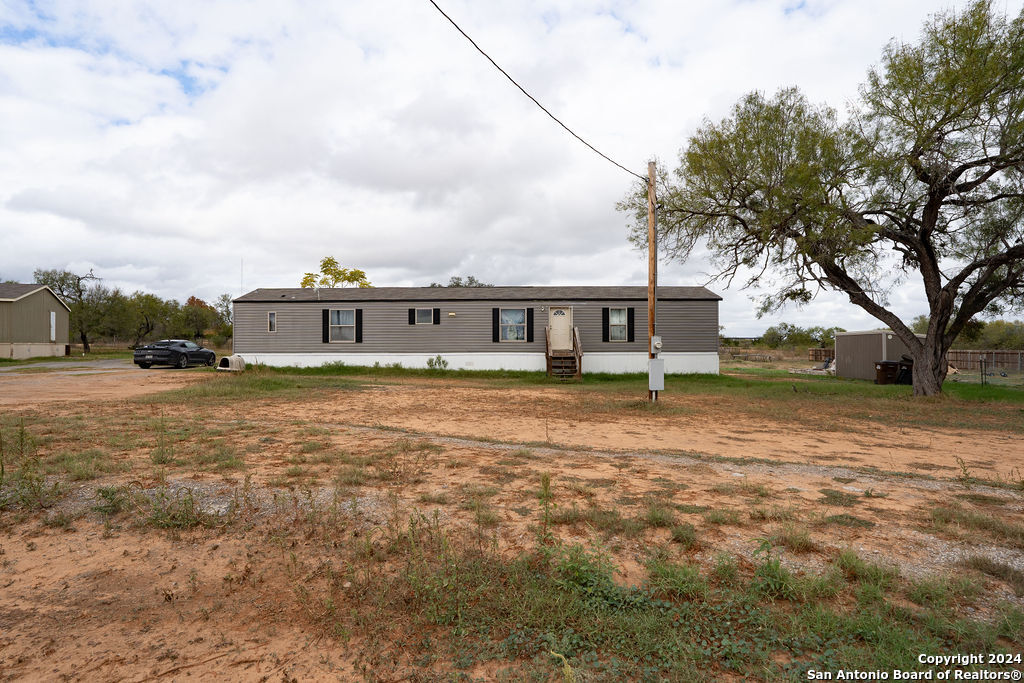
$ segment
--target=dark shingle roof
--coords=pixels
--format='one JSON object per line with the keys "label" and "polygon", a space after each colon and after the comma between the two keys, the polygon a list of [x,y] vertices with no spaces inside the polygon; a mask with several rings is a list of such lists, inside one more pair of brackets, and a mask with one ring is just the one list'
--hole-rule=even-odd
{"label": "dark shingle roof", "polygon": [[[490,301],[513,300],[548,301],[595,300],[647,300],[647,288],[640,286],[517,286],[513,287],[483,287],[473,288],[443,287],[439,288],[421,287],[325,288],[260,288],[233,300],[239,302],[320,301],[324,302],[345,301],[435,301],[480,300]],[[703,287],[659,286],[657,294],[658,300],[721,300],[720,296]]]}
{"label": "dark shingle roof", "polygon": [[38,284],[2,283],[0,283],[0,299],[5,299],[10,300],[17,299],[21,297],[44,287],[44,285]]}
{"label": "dark shingle roof", "polygon": [[8,283],[0,283],[0,301],[15,301],[25,296],[40,290],[47,290],[55,297],[62,306],[70,312],[69,306],[54,293],[52,289],[44,285],[36,283],[32,284]]}

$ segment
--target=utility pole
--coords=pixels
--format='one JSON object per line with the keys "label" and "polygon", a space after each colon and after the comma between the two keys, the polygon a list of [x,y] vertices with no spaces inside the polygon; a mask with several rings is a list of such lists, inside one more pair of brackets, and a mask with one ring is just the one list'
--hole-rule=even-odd
{"label": "utility pole", "polygon": [[[656,200],[655,189],[656,163],[652,160],[648,165],[648,266],[649,270],[648,285],[648,343],[649,361],[655,358],[653,343],[653,338],[656,332],[655,322],[656,314],[657,264],[656,211]],[[657,400],[657,392],[649,388],[649,400],[653,402]]]}

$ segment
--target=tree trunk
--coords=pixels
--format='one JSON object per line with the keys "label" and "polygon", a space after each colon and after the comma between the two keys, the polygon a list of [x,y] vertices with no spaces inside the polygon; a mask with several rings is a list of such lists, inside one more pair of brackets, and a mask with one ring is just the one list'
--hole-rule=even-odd
{"label": "tree trunk", "polygon": [[914,361],[912,376],[913,384],[913,392],[915,396],[933,396],[942,394],[942,386],[948,370],[947,349],[943,347],[941,338],[936,338],[929,334],[921,343],[919,350],[911,350]]}
{"label": "tree trunk", "polygon": [[83,345],[83,349],[84,353],[90,353],[90,346],[87,335],[85,331],[80,331],[80,339]]}

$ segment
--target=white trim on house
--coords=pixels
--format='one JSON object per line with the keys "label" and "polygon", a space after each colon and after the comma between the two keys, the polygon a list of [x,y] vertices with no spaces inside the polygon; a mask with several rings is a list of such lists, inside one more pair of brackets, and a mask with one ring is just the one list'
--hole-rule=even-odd
{"label": "white trim on house", "polygon": [[[596,352],[583,354],[582,363],[583,374],[596,372],[619,373],[648,373],[648,357],[647,353],[627,352]],[[710,374],[719,374],[719,357],[717,352],[711,352],[661,352],[658,357],[665,361],[665,373],[670,374],[687,374],[691,373]]]}
{"label": "white trim on house", "polygon": [[0,298],[0,302],[15,302],[35,294],[41,290],[46,290],[50,292],[66,310],[70,313],[71,309],[50,287],[41,285],[36,289],[27,292],[19,296],[11,298]]}
{"label": "white trim on house", "polygon": [[[427,368],[427,361],[439,354],[419,353],[333,353],[238,353],[247,364],[262,364],[279,367],[315,367],[329,363],[341,363],[354,366],[386,365],[398,363],[407,368]],[[448,369],[485,370],[511,370],[546,371],[546,354],[542,353],[458,353],[440,354],[448,363]],[[645,353],[630,352],[584,353],[583,360],[583,372],[634,373],[646,373],[648,357]],[[667,352],[659,355],[666,362],[666,373],[694,373],[717,374],[719,369],[717,352]]]}

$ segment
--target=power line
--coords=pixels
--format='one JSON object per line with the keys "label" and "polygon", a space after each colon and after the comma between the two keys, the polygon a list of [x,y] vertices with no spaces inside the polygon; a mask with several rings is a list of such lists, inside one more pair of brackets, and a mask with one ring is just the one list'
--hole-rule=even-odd
{"label": "power line", "polygon": [[442,10],[434,0],[428,0],[435,8],[443,16],[497,69],[528,98],[553,120],[574,137],[594,152],[620,169],[636,177],[645,183],[649,182],[647,178],[633,172],[600,151],[577,134],[555,116],[527,91],[499,65],[447,14]]}

